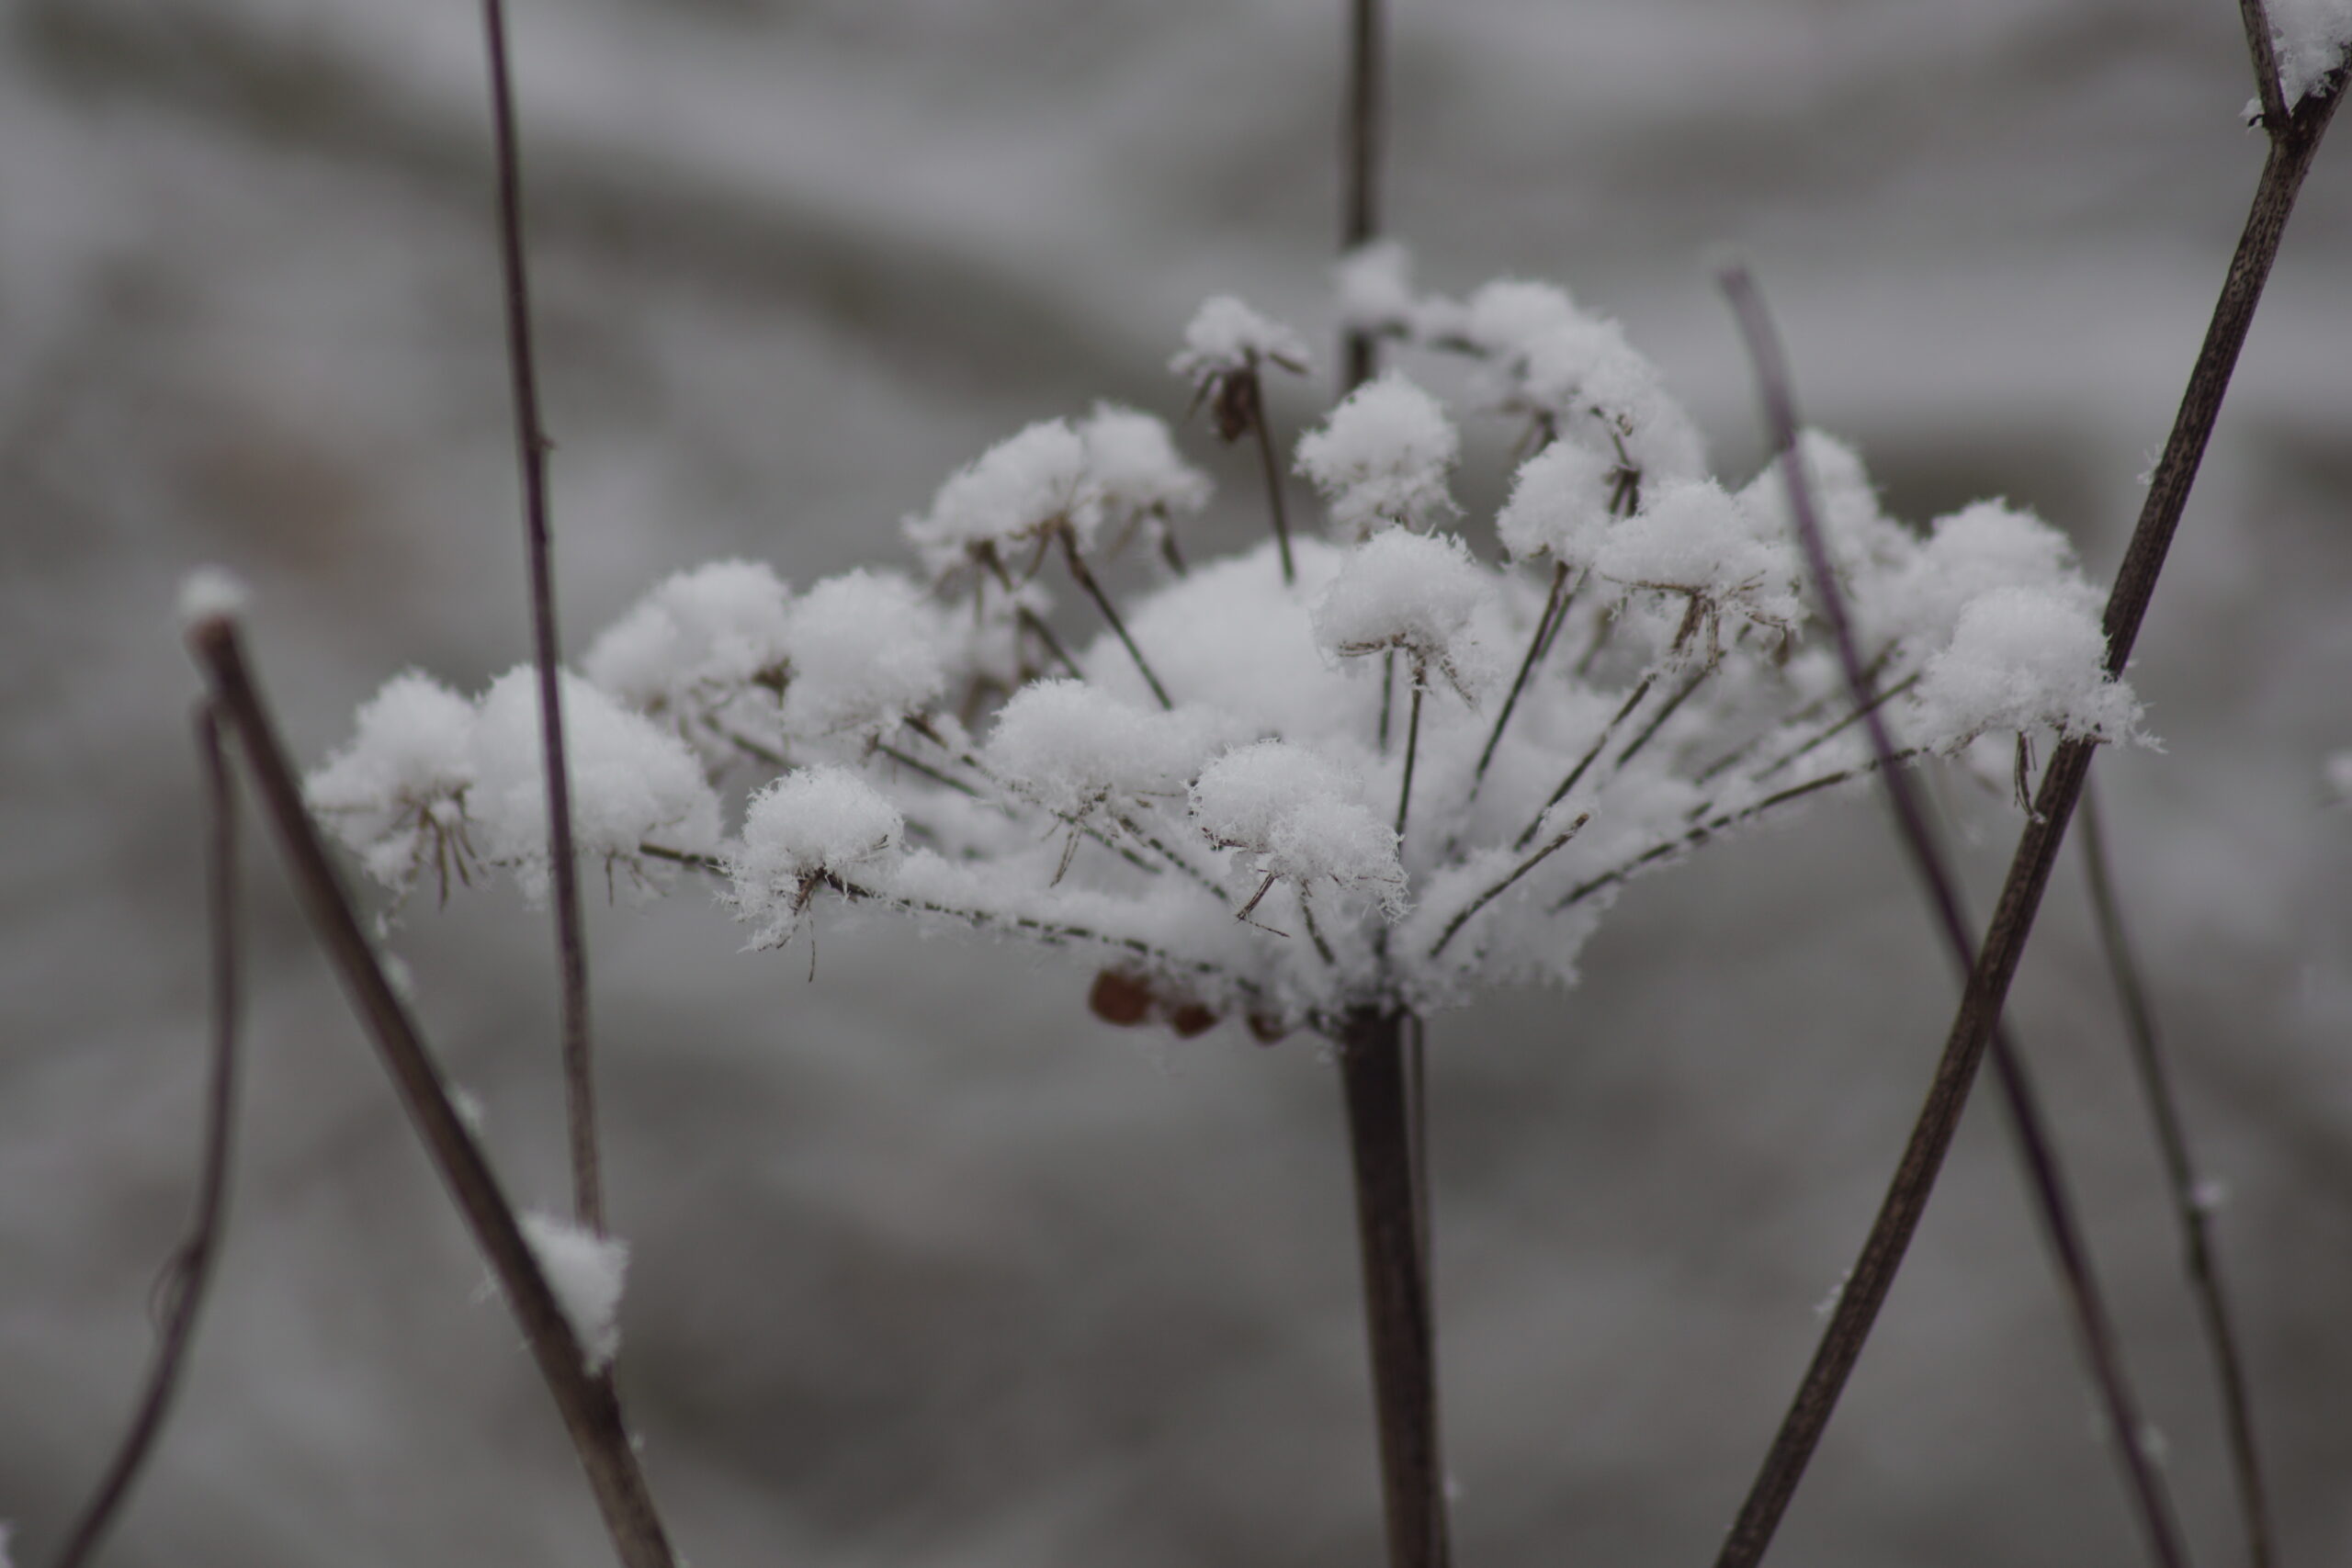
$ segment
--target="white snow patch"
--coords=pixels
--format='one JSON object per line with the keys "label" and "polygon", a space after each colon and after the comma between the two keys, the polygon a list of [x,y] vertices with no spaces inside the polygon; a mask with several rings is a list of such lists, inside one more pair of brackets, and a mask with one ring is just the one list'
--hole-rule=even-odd
{"label": "white snow patch", "polygon": [[1170,371],[1196,384],[1254,370],[1260,361],[1270,361],[1294,372],[1306,373],[1313,363],[1305,342],[1293,329],[1260,313],[1234,296],[1218,294],[1205,300],[1184,328],[1184,347],[1170,360]]}
{"label": "white snow patch", "polygon": [[1335,659],[1393,650],[1405,654],[1422,681],[1434,671],[1470,703],[1493,672],[1469,631],[1474,618],[1496,598],[1493,583],[1459,537],[1450,535],[1422,536],[1393,528],[1377,534],[1349,555],[1314,611],[1312,624],[1319,647]]}
{"label": "white snow patch", "polygon": [[203,621],[243,615],[251,599],[243,581],[223,567],[209,564],[191,569],[180,581],[176,596],[176,613],[183,628],[193,627]]}
{"label": "white snow patch", "polygon": [[2282,96],[2290,110],[2319,88],[2329,73],[2344,62],[2347,50],[2352,50],[2352,0],[2266,0],[2266,10],[2270,21]]}
{"label": "white snow patch", "polygon": [[520,1227],[559,1305],[580,1344],[585,1371],[594,1377],[610,1366],[621,1342],[617,1315],[624,1291],[629,1251],[627,1242],[541,1213],[527,1213],[520,1216]]}
{"label": "white snow patch", "polygon": [[899,846],[905,822],[899,809],[858,774],[842,766],[824,765],[792,771],[761,789],[749,802],[741,846],[727,859],[734,908],[741,919],[759,922],[753,946],[781,946],[803,925],[812,897],[826,877],[854,875]]}
{"label": "white snow patch", "polygon": [[1335,530],[1342,538],[1363,538],[1385,526],[1424,527],[1459,512],[1447,491],[1446,477],[1459,457],[1459,433],[1435,399],[1396,370],[1357,389],[1332,412],[1323,426],[1304,435],[1297,445],[1296,468],[1325,497]]}
{"label": "white snow patch", "polygon": [[2074,596],[2048,587],[1995,588],[1963,610],[1950,645],[1928,660],[1910,707],[1917,724],[1949,750],[1988,731],[2025,731],[2046,724],[2070,738],[2086,737],[2111,742],[2134,738],[2140,711],[2128,688],[2107,678],[2103,666],[2107,642],[2097,618]]}

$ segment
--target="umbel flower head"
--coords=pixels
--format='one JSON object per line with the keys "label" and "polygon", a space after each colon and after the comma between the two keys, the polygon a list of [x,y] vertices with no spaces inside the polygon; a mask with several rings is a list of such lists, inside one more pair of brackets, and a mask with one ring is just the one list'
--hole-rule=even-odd
{"label": "umbel flower head", "polygon": [[[1800,568],[1779,474],[1710,475],[1692,423],[1617,326],[1549,286],[1506,279],[1458,301],[1415,291],[1403,252],[1391,244],[1342,268],[1342,317],[1395,343],[1406,366],[1357,389],[1295,444],[1295,463],[1325,503],[1328,537],[1185,565],[1168,531],[1210,498],[1160,420],[1117,406],[1029,425],[952,476],[904,529],[922,575],[861,568],[792,594],[767,568],[730,561],[673,578],[605,634],[567,691],[588,823],[580,852],[618,864],[684,859],[717,872],[760,946],[788,942],[842,904],[888,908],[1069,950],[1097,970],[1096,1008],[1123,1022],[1156,1016],[1188,1033],[1230,1016],[1269,1038],[1300,1026],[1335,1033],[1351,1010],[1447,1007],[1485,983],[1575,979],[1580,947],[1626,883],[1868,774],[1873,763]],[[1979,502],[1918,531],[1884,515],[1859,457],[1826,435],[1804,436],[1828,550],[1884,716],[1905,760],[1956,755],[1986,737],[2134,738],[2139,708],[2104,671],[2095,596],[2057,530],[2005,502]],[[313,800],[374,872],[398,888],[454,855],[544,876],[526,706],[502,683],[477,704],[406,674],[361,712],[358,737],[311,779]],[[1227,297],[1196,316],[1172,367],[1203,397],[1260,422],[1259,368],[1306,366],[1297,334]],[[1410,377],[1417,359],[1466,362],[1472,416],[1501,419],[1526,439],[1498,516],[1464,520],[1450,491],[1461,417]],[[1092,566],[1133,536],[1160,543],[1170,573],[1148,591],[1114,600]],[[740,829],[719,831],[718,777],[755,772]],[[1046,592],[1049,555],[1093,603],[1060,616]]]}

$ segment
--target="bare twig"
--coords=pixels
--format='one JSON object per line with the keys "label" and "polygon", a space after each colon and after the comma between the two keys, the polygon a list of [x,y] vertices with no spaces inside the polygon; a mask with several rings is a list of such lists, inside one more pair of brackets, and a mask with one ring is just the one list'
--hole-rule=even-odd
{"label": "bare twig", "polygon": [[560,694],[560,659],[552,571],[546,459],[552,444],[545,434],[539,409],[523,243],[519,160],[503,0],[483,0],[497,170],[497,228],[504,287],[506,336],[526,534],[535,662],[541,719],[554,916],[560,972],[562,1057],[574,1207],[579,1221],[601,1234],[605,1221],[590,1029],[586,946],[580,905]]}
{"label": "bare twig", "polygon": [[56,1559],[56,1568],[83,1568],[125,1505],[175,1399],[225,1226],[236,1097],[236,1037],[240,1005],[237,908],[235,801],[221,744],[218,714],[209,702],[197,714],[196,734],[207,816],[207,924],[209,940],[210,1067],[198,1197],[189,1230],[165,1266],[163,1324],[141,1397],[128,1430]]}
{"label": "bare twig", "polygon": [[[1770,432],[1781,464],[1793,520],[1856,710],[1863,715],[1880,776],[1909,857],[1961,974],[1974,973],[1978,957],[1954,882],[1907,777],[1894,764],[1894,748],[1872,697],[1821,533],[1804,465],[1792,392],[1779,342],[1751,277],[1735,266],[1722,279],[1756,368]],[[2143,1427],[2057,1158],[2021,1059],[2000,1024],[1997,1004],[1986,1021],[1996,1073],[2020,1150],[2037,1212],[2052,1247],[2151,1556],[2165,1568],[2181,1568],[2187,1561],[2165,1489],[2141,1438]],[[1890,1196],[1840,1293],[1823,1347],[1851,1341],[1850,1367],[1891,1287],[1967,1097],[1964,1080],[1948,1100],[1931,1095],[1911,1141],[1925,1153],[1912,1194],[1900,1206]],[[1759,1560],[1841,1391],[1842,1375],[1811,1403],[1801,1391],[1718,1560],[1718,1568]]]}
{"label": "bare twig", "polygon": [[1395,830],[1401,845],[1407,828],[1416,766],[1422,705],[1426,689],[1426,672],[1416,660],[1412,674],[1408,721],[1401,785],[1396,818]]}
{"label": "bare twig", "polygon": [[2240,0],[2242,26],[2246,38],[2257,86],[2257,94],[2264,128],[2273,130],[2286,125],[2290,107],[2284,102],[2273,36],[2263,0]]}
{"label": "bare twig", "polygon": [[1547,814],[1575,788],[1652,688],[1657,677],[1655,671],[1644,676],[1613,716],[1514,841],[1514,848],[1523,850],[1534,840]]}
{"label": "bare twig", "polygon": [[2123,922],[2097,790],[2086,784],[2081,803],[2083,855],[2095,920],[2122,1010],[2135,1068],[2155,1132],[2183,1242],[2185,1270],[2199,1307],[2220,1388],[2225,1427],[2246,1536],[2250,1568],[2269,1568],[2273,1559],[2271,1521],[2254,1431],[2249,1388],[2211,1233],[2211,1206],[2192,1156],[2184,1125],[2160,1048],[2150,996]]}
{"label": "bare twig", "polygon": [[1251,419],[1268,497],[1272,523],[1276,539],[1283,582],[1286,586],[1295,584],[1296,577],[1288,526],[1283,477],[1269,424],[1269,415],[1263,397],[1262,383],[1253,365],[1247,374],[1251,390],[1250,400]]}
{"label": "bare twig", "polygon": [[1441,1568],[1449,1554],[1437,1427],[1432,1327],[1415,1187],[1415,1163],[1404,1058],[1404,1013],[1363,1008],[1347,1015],[1337,1041],[1348,1116],[1382,1469],[1390,1568]]}
{"label": "bare twig", "polygon": [[1464,925],[1481,910],[1572,840],[1590,819],[1589,812],[1578,816],[1568,827],[1519,863],[1507,874],[1476,897],[1451,919],[1426,955],[1432,960],[1438,957]]}
{"label": "bare twig", "polygon": [[428,1154],[477,1240],[516,1316],[578,1454],[624,1568],[673,1568],[673,1554],[631,1446],[609,1375],[589,1375],[580,1342],[560,1306],[493,1172],[455,1109],[435,1062],[384,974],[306,808],[300,784],[260,692],[252,679],[233,621],[218,615],[193,625],[187,637],[228,728],[235,735],[301,901]]}
{"label": "bare twig", "polygon": [[[1380,0],[1351,0],[1349,17],[1349,78],[1342,134],[1343,190],[1340,248],[1344,254],[1370,243],[1379,233],[1379,169],[1384,135],[1383,64],[1385,51],[1384,23]],[[1343,391],[1350,391],[1372,378],[1377,367],[1377,341],[1372,334],[1351,327],[1342,344]]]}
{"label": "bare twig", "polygon": [[1532,671],[1548,645],[1558,622],[1566,614],[1569,567],[1564,561],[1555,566],[1547,598],[1509,694],[1476,764],[1468,798],[1474,802],[1500,740]]}
{"label": "bare twig", "polygon": [[1088,567],[1071,531],[1066,528],[1059,533],[1066,562],[1074,579],[1094,603],[1124,647],[1163,709],[1171,709],[1175,705],[1125,626],[1115,607]]}

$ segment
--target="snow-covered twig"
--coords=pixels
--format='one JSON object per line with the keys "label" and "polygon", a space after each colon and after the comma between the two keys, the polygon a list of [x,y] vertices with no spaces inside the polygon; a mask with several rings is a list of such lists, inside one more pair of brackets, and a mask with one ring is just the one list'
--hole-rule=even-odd
{"label": "snow-covered twig", "polygon": [[237,1037],[240,1005],[235,798],[222,745],[219,714],[209,702],[198,712],[196,731],[206,818],[207,928],[209,943],[209,1015],[210,1059],[202,1156],[196,1207],[187,1233],[166,1263],[162,1286],[164,1307],[158,1343],[132,1422],[58,1553],[55,1568],[83,1568],[123,1507],[160,1432],[177,1390],[225,1227],[236,1101]]}
{"label": "snow-covered twig", "polygon": [[261,693],[251,676],[234,620],[213,615],[190,626],[187,639],[226,726],[234,734],[301,901],[412,1121],[513,1308],[581,1460],[624,1568],[674,1568],[673,1556],[635,1454],[609,1376],[591,1376],[582,1346],[523,1233],[514,1210],[451,1100],[434,1060],[388,979],[327,854]]}

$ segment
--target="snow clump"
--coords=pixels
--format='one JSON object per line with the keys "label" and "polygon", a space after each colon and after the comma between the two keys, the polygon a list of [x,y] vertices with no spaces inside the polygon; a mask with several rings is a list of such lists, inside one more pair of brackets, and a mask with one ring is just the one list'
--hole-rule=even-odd
{"label": "snow clump", "polygon": [[582,1349],[584,1370],[593,1378],[609,1368],[620,1345],[617,1314],[623,1296],[629,1255],[628,1242],[539,1212],[520,1215],[521,1229],[555,1299]]}
{"label": "snow clump", "polygon": [[1296,470],[1314,483],[1326,501],[1336,535],[1361,541],[1385,526],[1425,527],[1459,512],[1447,491],[1447,476],[1459,457],[1459,432],[1435,399],[1399,373],[1393,371],[1357,389],[1333,411],[1324,425],[1299,440]]}

